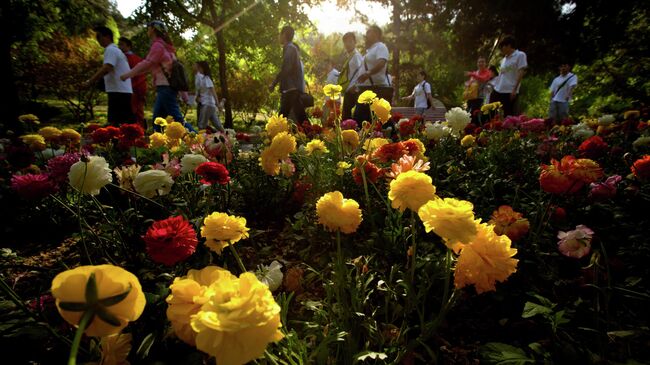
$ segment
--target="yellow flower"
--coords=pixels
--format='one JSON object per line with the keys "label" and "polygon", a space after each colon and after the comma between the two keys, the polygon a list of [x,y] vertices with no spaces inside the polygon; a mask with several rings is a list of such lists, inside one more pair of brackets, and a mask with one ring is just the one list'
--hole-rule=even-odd
{"label": "yellow flower", "polygon": [[639,118],[640,114],[640,111],[638,110],[629,110],[625,112],[624,111],[623,118],[626,120],[631,119],[635,119]]}
{"label": "yellow flower", "polygon": [[434,199],[438,196],[435,195],[436,189],[432,182],[432,178],[424,173],[411,170],[398,175],[396,179],[392,180],[390,184],[390,188],[388,196],[391,201],[391,206],[403,212],[407,208],[415,212],[423,205],[429,201]]}
{"label": "yellow flower", "polygon": [[351,164],[347,162],[343,161],[341,161],[337,163],[337,167],[336,174],[340,176],[344,175],[345,171],[351,167]]}
{"label": "yellow flower", "polygon": [[328,230],[333,231],[339,230],[343,233],[349,234],[356,231],[362,220],[362,214],[358,203],[352,199],[345,199],[340,191],[334,191],[324,195],[317,201],[316,208],[319,223],[325,226]]}
{"label": "yellow flower", "polygon": [[62,317],[69,323],[73,325],[78,325],[85,310],[94,310],[96,314],[85,330],[85,335],[100,337],[119,333],[131,321],[135,321],[143,312],[146,302],[141,286],[136,276],[120,267],[109,265],[81,266],[58,274],[52,281],[51,292],[56,301],[57,308]]}
{"label": "yellow flower", "polygon": [[324,85],[323,90],[324,94],[329,97],[333,99],[334,99],[338,98],[342,91],[342,87],[339,85],[329,84],[325,86]]}
{"label": "yellow flower", "polygon": [[275,115],[271,116],[268,121],[266,125],[265,129],[269,137],[269,138],[273,139],[278,133],[283,132],[288,132],[289,130],[288,120],[283,115],[279,115],[275,114]]}
{"label": "yellow flower", "polygon": [[377,98],[377,94],[370,90],[365,91],[359,95],[357,102],[361,104],[370,104]]}
{"label": "yellow flower", "polygon": [[371,152],[386,144],[388,144],[391,142],[387,139],[383,138],[370,138],[372,139],[367,139],[364,143],[363,150]]}
{"label": "yellow flower", "polygon": [[44,137],[45,140],[49,142],[56,142],[63,132],[58,128],[50,126],[46,126],[38,130],[38,134],[39,134]]}
{"label": "yellow flower", "polygon": [[45,140],[43,136],[39,134],[28,134],[20,137],[23,143],[27,144],[30,148],[31,149],[35,151],[40,151],[44,150],[47,146],[45,142]]}
{"label": "yellow flower", "polygon": [[196,333],[196,348],[216,358],[217,365],[238,365],[247,363],[262,356],[269,343],[276,342],[282,339],[280,315],[281,308],[275,301],[271,292],[267,286],[258,280],[253,273],[244,273],[238,278],[225,278],[213,282],[207,290],[208,300],[197,314],[191,317],[191,326]]}
{"label": "yellow flower", "polygon": [[133,182],[140,171],[141,167],[142,166],[135,164],[127,166],[117,167],[113,170],[117,176],[120,187],[126,190],[135,191],[135,186],[134,188]]}
{"label": "yellow flower", "polygon": [[[155,132],[149,136],[149,143],[152,148],[156,148],[165,146],[167,142],[167,136],[164,134],[159,132]],[[159,118],[157,119],[161,119],[163,118]]]}
{"label": "yellow flower", "polygon": [[390,110],[391,112],[391,106],[389,102],[382,98],[380,99],[376,99],[372,102],[371,109],[377,117],[382,123],[386,123],[391,117]]}
{"label": "yellow flower", "polygon": [[290,153],[294,153],[296,150],[296,139],[292,135],[287,132],[279,132],[273,139],[269,148],[273,152],[271,152],[279,161],[288,157]]}
{"label": "yellow flower", "polygon": [[36,115],[32,114],[26,114],[24,115],[20,115],[18,118],[20,122],[25,123],[31,123],[36,125],[40,124],[39,118]]}
{"label": "yellow flower", "polygon": [[324,153],[323,154],[330,152],[329,151],[324,142],[318,139],[314,139],[308,143],[305,147],[305,151],[306,151],[308,155]]}
{"label": "yellow flower", "polygon": [[75,130],[71,128],[65,128],[60,132],[62,132],[60,137],[64,142],[72,144],[76,144],[80,142],[81,138],[81,135]]}
{"label": "yellow flower", "polygon": [[130,363],[127,359],[132,347],[131,343],[132,341],[132,334],[127,334],[121,333],[119,334],[103,337],[100,339],[100,346],[102,354],[101,358],[100,365],[129,365]]}
{"label": "yellow flower", "polygon": [[450,243],[460,242],[466,244],[470,243],[475,237],[477,233],[477,229],[474,220],[473,204],[469,202],[452,198],[445,198],[443,199],[434,199],[429,201],[418,210],[418,214],[424,225],[426,232],[434,231],[439,236],[443,238]]}
{"label": "yellow flower", "polygon": [[462,147],[468,148],[469,147],[473,146],[473,145],[475,141],[475,137],[472,135],[467,135],[462,138],[460,143]]}
{"label": "yellow flower", "polygon": [[208,287],[214,282],[222,280],[232,280],[237,278],[228,271],[216,266],[208,266],[200,270],[190,269],[185,277],[176,277],[170,287],[171,294],[165,299],[168,304],[166,313],[168,318],[177,337],[189,345],[196,346],[195,342],[196,334],[190,325],[191,317],[196,314],[209,299]]}
{"label": "yellow flower", "polygon": [[185,127],[181,123],[177,122],[174,121],[169,124],[165,130],[165,135],[170,139],[176,140],[180,139],[185,135],[186,131]]}
{"label": "yellow flower", "polygon": [[100,189],[112,181],[112,174],[109,165],[103,157],[95,156],[84,157],[84,158],[72,165],[68,173],[68,179],[71,186],[82,193],[93,195],[97,195],[100,193]]}
{"label": "yellow flower", "polygon": [[518,260],[513,258],[518,250],[511,248],[511,241],[506,235],[500,236],[494,232],[494,226],[476,221],[477,234],[470,244],[463,246],[455,268],[455,278],[454,283],[456,288],[461,288],[473,284],[479,294],[487,291],[491,291],[495,290],[495,283],[505,281],[512,273],[516,272]]}
{"label": "yellow flower", "polygon": [[356,150],[359,145],[359,134],[354,130],[350,129],[348,130],[343,130],[341,133],[342,141],[344,150],[349,153],[350,152]]}
{"label": "yellow flower", "polygon": [[166,127],[168,124],[166,119],[161,117],[156,117],[154,121],[154,124],[157,125],[161,127]]}
{"label": "yellow flower", "polygon": [[248,234],[249,228],[246,227],[246,219],[242,217],[234,216],[219,212],[214,212],[206,217],[201,228],[201,236],[206,238],[206,246],[221,255],[222,250],[227,246],[235,243],[242,239],[248,238]]}
{"label": "yellow flower", "polygon": [[415,156],[426,161],[427,160],[428,160],[424,155],[426,151],[426,149],[422,141],[416,138],[412,138],[405,141],[404,142],[404,143],[408,150],[410,155]]}
{"label": "yellow flower", "polygon": [[280,160],[273,153],[270,148],[265,148],[261,153],[259,159],[259,164],[265,172],[267,174],[271,176],[275,176],[279,174],[280,170]]}

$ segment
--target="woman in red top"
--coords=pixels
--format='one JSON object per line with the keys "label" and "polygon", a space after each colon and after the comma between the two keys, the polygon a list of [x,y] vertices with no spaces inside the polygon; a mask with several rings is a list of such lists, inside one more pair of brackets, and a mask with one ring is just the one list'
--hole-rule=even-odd
{"label": "woman in red top", "polygon": [[487,63],[485,57],[479,57],[477,61],[478,70],[470,72],[470,70],[464,74],[470,78],[466,83],[468,90],[472,90],[471,97],[467,99],[467,107],[472,116],[472,122],[475,123],[480,120],[480,110],[485,99],[487,82],[493,78],[493,72],[487,67]]}
{"label": "woman in red top", "polygon": [[[133,92],[131,105],[136,118],[136,122],[142,125],[146,130],[146,124],[144,120],[144,107],[145,103],[147,86],[146,85],[146,76],[142,74],[132,78],[132,86]],[[143,61],[143,59],[132,51],[132,41],[125,37],[120,37],[118,45],[119,47],[126,56],[131,69],[135,67],[139,63]]]}

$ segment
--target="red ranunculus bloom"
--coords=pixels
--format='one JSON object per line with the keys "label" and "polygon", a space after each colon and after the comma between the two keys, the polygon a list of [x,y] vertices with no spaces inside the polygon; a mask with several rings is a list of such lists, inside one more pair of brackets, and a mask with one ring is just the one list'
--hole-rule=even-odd
{"label": "red ranunculus bloom", "polygon": [[551,165],[542,165],[542,171],[539,177],[540,186],[545,192],[556,194],[567,194],[574,193],[581,189],[584,185],[597,181],[604,175],[601,167],[595,162],[589,159],[577,159],[573,156],[568,155],[563,157],[561,161],[551,159]]}
{"label": "red ranunculus bloom", "polygon": [[[363,166],[367,182],[376,183],[379,178],[383,175],[383,170],[371,162],[367,160]],[[360,185],[363,184],[363,179],[362,175],[358,166],[352,170],[352,175],[355,182]]]}
{"label": "red ranunculus bloom", "polygon": [[112,138],[112,136],[109,130],[105,128],[99,128],[94,130],[91,134],[91,136],[93,143],[100,144],[108,143]]}
{"label": "red ranunculus bloom", "polygon": [[644,155],[643,157],[634,162],[633,166],[631,167],[632,173],[633,171],[634,176],[643,180],[650,180],[650,155]]}
{"label": "red ranunculus bloom", "polygon": [[404,138],[411,135],[415,133],[416,120],[412,119],[411,119],[407,121],[404,121],[398,124],[399,128],[399,132],[401,137]]}
{"label": "red ranunculus bloom", "polygon": [[131,124],[122,124],[120,127],[120,139],[125,139],[130,141],[134,141],[144,136],[144,129],[138,124],[135,123]]}
{"label": "red ranunculus bloom", "polygon": [[219,163],[215,162],[204,162],[197,167],[195,171],[199,175],[204,178],[200,180],[203,184],[211,185],[217,183],[223,185],[227,184],[230,180],[229,173],[225,166]]}
{"label": "red ranunculus bloom", "polygon": [[52,193],[56,192],[56,186],[49,178],[48,174],[27,174],[23,175],[14,175],[11,179],[11,188],[20,196],[25,199],[32,200],[38,200],[44,198]]}
{"label": "red ranunculus bloom", "polygon": [[181,216],[177,216],[154,222],[142,238],[145,242],[147,252],[153,261],[169,266],[171,266],[187,258],[193,254],[196,248],[198,241],[195,230],[190,223]]}
{"label": "red ranunculus bloom", "polygon": [[382,162],[396,161],[400,159],[403,155],[408,153],[407,149],[403,142],[398,142],[394,143],[386,144],[380,147],[373,153],[372,157]]}
{"label": "red ranunculus bloom", "polygon": [[607,143],[599,136],[596,135],[589,138],[582,142],[578,149],[581,155],[587,158],[596,159],[603,156],[607,151],[609,147]]}

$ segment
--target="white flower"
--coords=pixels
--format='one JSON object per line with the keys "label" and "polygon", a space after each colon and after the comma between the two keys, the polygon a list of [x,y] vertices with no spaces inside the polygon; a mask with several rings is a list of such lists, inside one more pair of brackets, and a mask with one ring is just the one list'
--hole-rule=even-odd
{"label": "white flower", "polygon": [[121,188],[132,191],[134,191],[133,181],[139,172],[142,167],[138,165],[134,164],[129,166],[123,166],[119,168],[116,167],[113,171],[114,171],[118,179]]}
{"label": "white flower", "polygon": [[584,140],[594,135],[594,131],[585,123],[581,123],[571,126],[572,130],[573,137],[580,140]]}
{"label": "white flower", "polygon": [[608,114],[601,116],[598,120],[598,124],[604,126],[606,126],[612,124],[615,120],[615,119],[614,115],[610,114]]}
{"label": "white flower", "polygon": [[263,283],[268,286],[270,291],[274,291],[278,289],[282,283],[283,278],[283,274],[281,270],[282,266],[277,260],[273,260],[269,266],[263,265],[259,265],[256,274],[257,278]]}
{"label": "white flower", "polygon": [[180,164],[181,162],[181,173],[186,174],[193,171],[201,164],[209,160],[204,156],[199,154],[185,154],[181,159]]}
{"label": "white flower", "polygon": [[451,129],[439,122],[433,123],[429,122],[425,124],[425,134],[428,140],[432,140],[439,141],[443,136],[451,134]]}
{"label": "white flower", "polygon": [[174,182],[170,174],[163,170],[156,170],[154,169],[138,173],[133,184],[135,188],[136,192],[148,198],[151,198],[157,195],[165,195],[169,193]]}
{"label": "white flower", "polygon": [[90,156],[82,159],[71,166],[68,175],[69,182],[72,187],[86,194],[97,195],[100,193],[100,189],[112,181],[112,174],[109,165],[103,157],[95,156]]}
{"label": "white flower", "polygon": [[458,134],[470,123],[471,117],[470,113],[466,112],[466,111],[459,107],[454,107],[445,114],[445,117],[447,121],[449,126],[454,134]]}

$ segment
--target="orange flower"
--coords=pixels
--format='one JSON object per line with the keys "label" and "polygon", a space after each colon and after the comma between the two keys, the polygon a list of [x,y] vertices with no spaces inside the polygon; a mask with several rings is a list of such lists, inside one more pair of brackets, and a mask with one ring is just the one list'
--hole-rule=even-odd
{"label": "orange flower", "polygon": [[430,169],[429,162],[425,162],[422,160],[414,156],[405,155],[400,158],[398,162],[391,164],[391,171],[385,175],[391,178],[395,178],[401,173],[413,170],[420,172],[428,171]]}
{"label": "orange flower", "polygon": [[631,169],[634,175],[639,179],[646,180],[650,179],[650,155],[644,155],[643,157],[635,161]]}
{"label": "orange flower", "polygon": [[503,205],[496,209],[492,214],[489,224],[493,224],[495,233],[499,235],[505,235],[513,241],[517,241],[523,237],[529,231],[529,222],[522,214],[515,211],[509,205]]}
{"label": "orange flower", "polygon": [[592,183],[597,181],[601,179],[604,175],[602,168],[595,161],[588,159],[576,159],[573,163],[571,173],[572,176],[586,184]]}
{"label": "orange flower", "polygon": [[551,165],[542,165],[542,171],[539,178],[540,185],[543,190],[550,193],[561,194],[575,193],[586,184],[594,182],[600,179],[603,175],[602,169],[595,161],[588,159],[577,159],[573,156],[568,155],[563,157],[561,161],[551,159]]}

